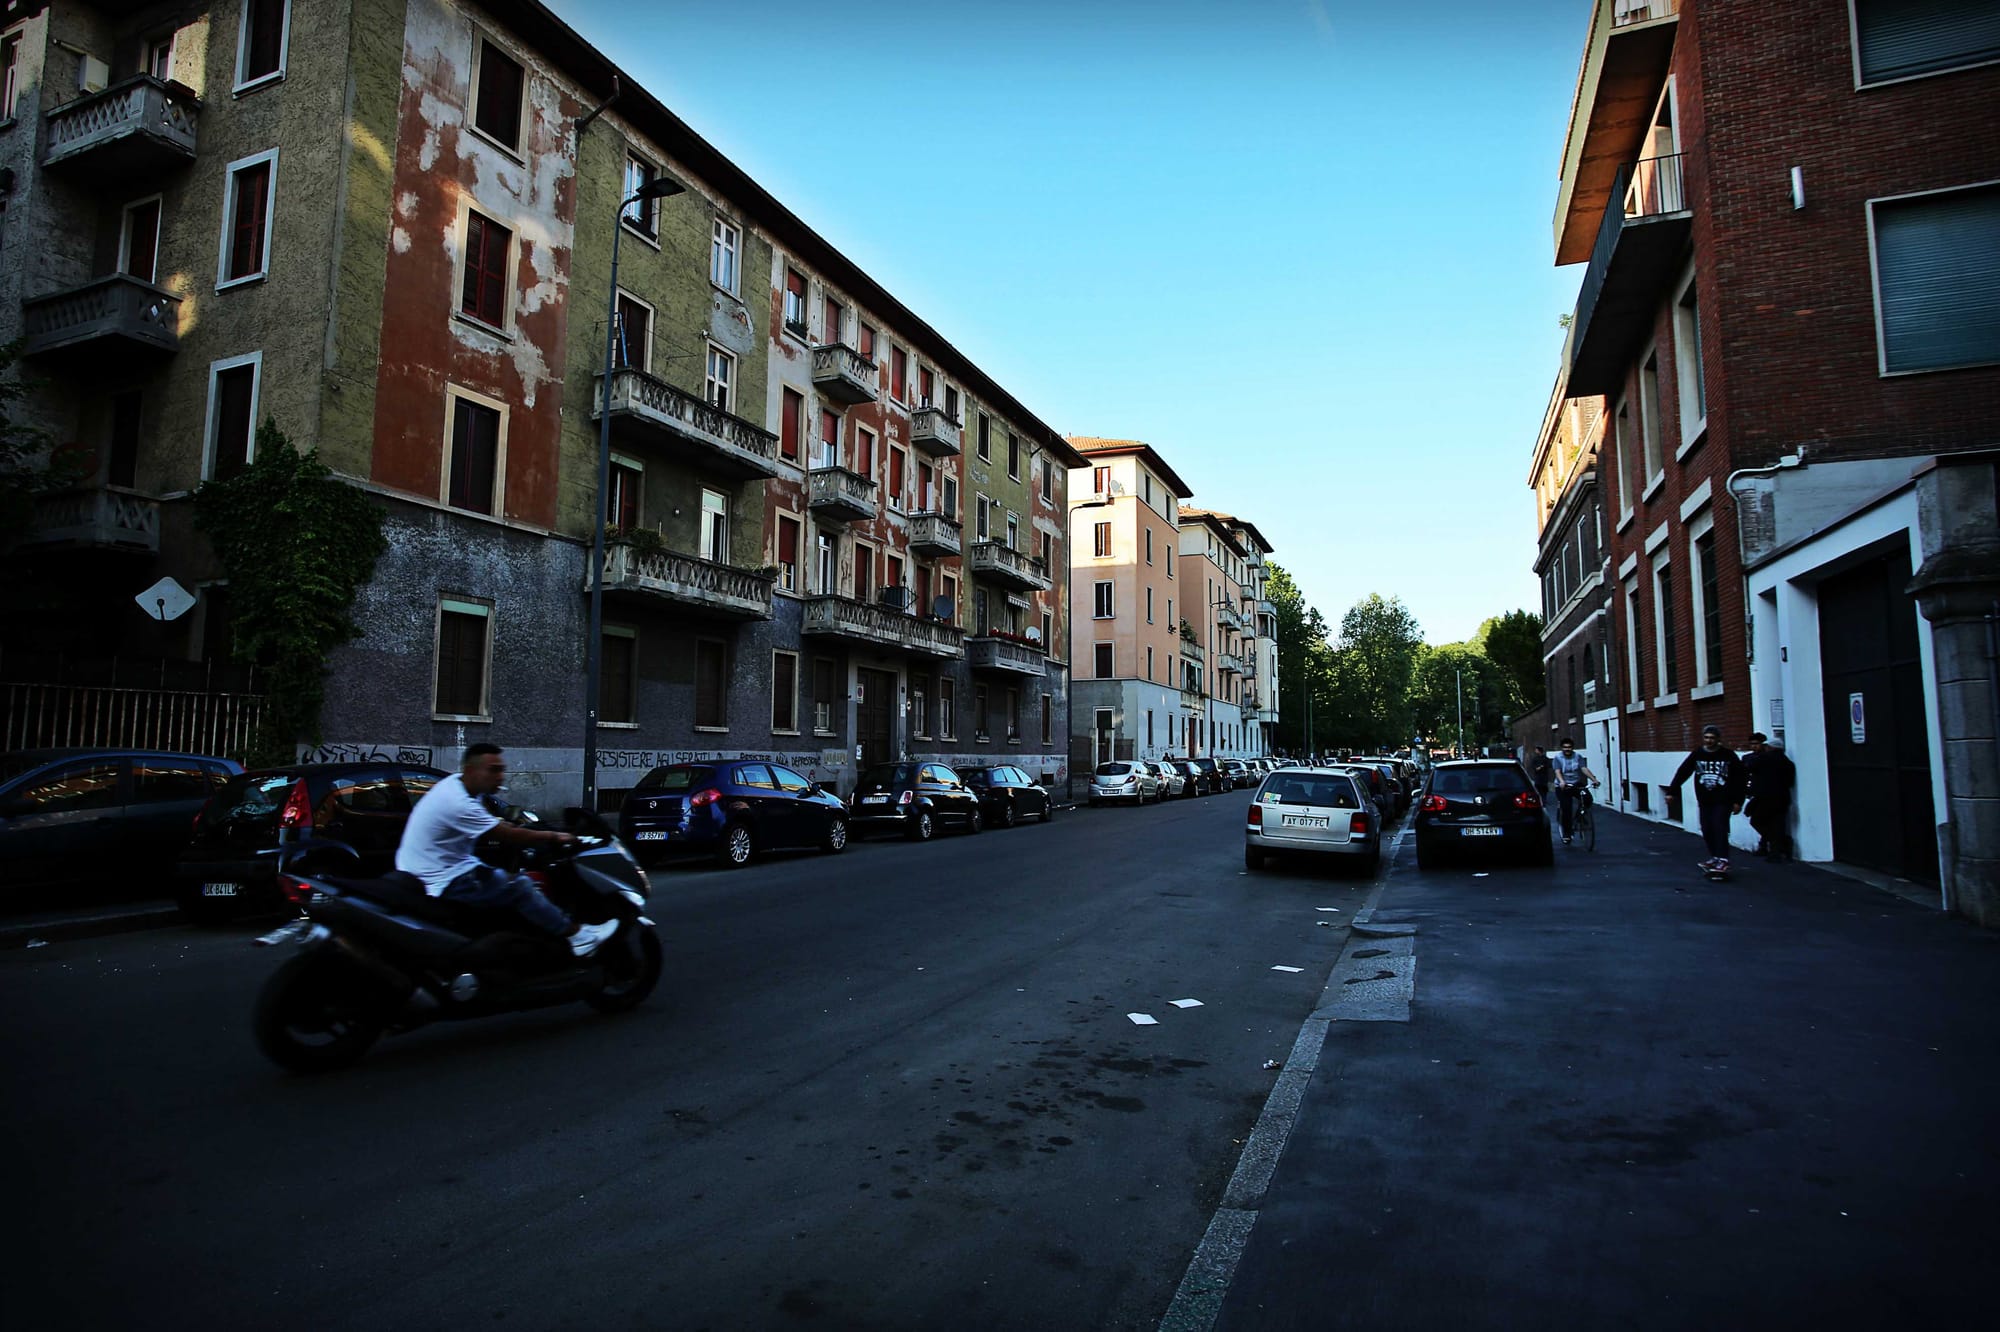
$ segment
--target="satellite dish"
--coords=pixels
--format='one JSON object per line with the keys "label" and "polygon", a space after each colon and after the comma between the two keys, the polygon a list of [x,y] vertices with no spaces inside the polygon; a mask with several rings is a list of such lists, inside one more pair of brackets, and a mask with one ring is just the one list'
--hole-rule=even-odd
{"label": "satellite dish", "polygon": [[176,620],[195,604],[196,598],[171,577],[166,577],[134,597],[137,604],[151,617],[162,622]]}
{"label": "satellite dish", "polygon": [[1041,640],[1041,632],[1039,628],[1031,627],[1026,630],[1025,635],[1026,639],[1032,643],[1039,643]]}
{"label": "satellite dish", "polygon": [[935,599],[932,609],[933,617],[941,621],[951,621],[954,616],[955,607],[952,598],[942,596]]}

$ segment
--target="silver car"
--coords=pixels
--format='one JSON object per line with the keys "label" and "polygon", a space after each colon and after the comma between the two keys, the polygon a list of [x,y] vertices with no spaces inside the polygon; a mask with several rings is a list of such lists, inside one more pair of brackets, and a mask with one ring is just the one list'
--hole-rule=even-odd
{"label": "silver car", "polygon": [[1257,782],[1257,777],[1243,760],[1230,758],[1219,760],[1219,764],[1230,784],[1230,790],[1248,787]]}
{"label": "silver car", "polygon": [[1091,776],[1088,799],[1091,806],[1112,802],[1126,801],[1137,804],[1160,800],[1160,785],[1158,779],[1147,765],[1137,761],[1108,761],[1097,765]]}
{"label": "silver car", "polygon": [[1161,798],[1179,798],[1185,793],[1186,779],[1174,765],[1158,761],[1147,761],[1147,766],[1153,770],[1160,786]]}
{"label": "silver car", "polygon": [[1276,853],[1310,854],[1345,859],[1371,876],[1380,862],[1382,815],[1371,795],[1351,772],[1325,767],[1292,767],[1273,772],[1260,784],[1247,815],[1245,862],[1250,871],[1262,868],[1268,855]]}

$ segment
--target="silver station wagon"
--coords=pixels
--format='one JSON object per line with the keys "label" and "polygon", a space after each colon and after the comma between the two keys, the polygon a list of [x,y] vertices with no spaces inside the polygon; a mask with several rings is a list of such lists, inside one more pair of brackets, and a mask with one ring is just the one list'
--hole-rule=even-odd
{"label": "silver station wagon", "polygon": [[1249,870],[1261,869],[1270,854],[1291,854],[1337,857],[1372,876],[1380,860],[1382,819],[1377,804],[1352,773],[1340,769],[1291,767],[1271,773],[1260,784],[1247,813],[1245,863]]}

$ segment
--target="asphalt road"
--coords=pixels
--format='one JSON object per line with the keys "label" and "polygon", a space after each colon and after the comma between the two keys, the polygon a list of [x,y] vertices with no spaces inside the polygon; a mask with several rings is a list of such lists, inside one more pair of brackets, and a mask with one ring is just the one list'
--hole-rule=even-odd
{"label": "asphalt road", "polygon": [[1063,813],[1050,825],[774,860],[734,874],[700,867],[658,873],[653,911],[666,943],[668,978],[640,1012],[606,1019],[578,1006],[387,1038],[354,1070],[318,1079],[283,1076],[256,1053],[247,1034],[252,996],[282,954],[249,946],[250,931],[164,930],[0,954],[9,1094],[0,1100],[0,1129],[14,1149],[0,1322],[10,1327],[152,1326],[538,1327],[1153,1327],[1168,1304],[1276,1074],[1346,938],[1343,922],[1370,890],[1365,880],[1300,871],[1244,875],[1240,793],[1157,807]]}

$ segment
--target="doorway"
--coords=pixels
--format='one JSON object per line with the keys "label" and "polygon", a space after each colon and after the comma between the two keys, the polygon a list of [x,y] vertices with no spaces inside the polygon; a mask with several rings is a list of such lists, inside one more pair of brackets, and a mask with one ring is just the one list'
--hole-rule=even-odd
{"label": "doorway", "polygon": [[857,672],[860,694],[857,737],[863,766],[894,761],[897,756],[894,731],[894,714],[899,680],[895,673],[861,667]]}

